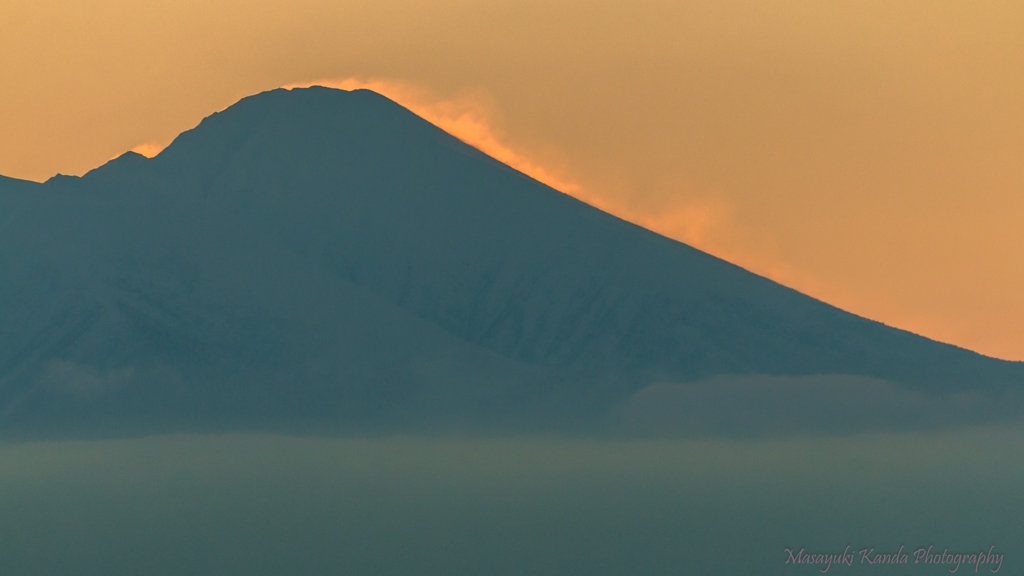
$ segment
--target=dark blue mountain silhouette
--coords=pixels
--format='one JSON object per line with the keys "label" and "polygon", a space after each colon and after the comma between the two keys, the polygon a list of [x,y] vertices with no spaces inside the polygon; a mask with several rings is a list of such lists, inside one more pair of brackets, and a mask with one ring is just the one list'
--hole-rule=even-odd
{"label": "dark blue mountain silhouette", "polygon": [[259,93],[207,118],[151,160],[130,152],[80,177],[56,177],[43,184],[0,178],[0,435],[114,434],[193,429],[386,430],[436,426],[581,427],[601,420],[648,384],[693,382],[724,374],[797,376],[835,374],[871,377],[929,396],[974,392],[997,396],[1024,384],[1024,365],[989,358],[850,314],[690,247],[611,216],[536,181],[463,143],[375,92],[312,88]]}

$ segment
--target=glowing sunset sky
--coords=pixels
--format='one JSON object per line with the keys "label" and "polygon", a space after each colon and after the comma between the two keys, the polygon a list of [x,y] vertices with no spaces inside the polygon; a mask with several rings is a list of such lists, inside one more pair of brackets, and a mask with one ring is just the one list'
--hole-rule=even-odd
{"label": "glowing sunset sky", "polygon": [[1024,3],[1013,1],[634,0],[629,2],[508,1],[294,0],[288,2],[203,0],[0,0],[0,174],[41,181],[57,173],[81,174],[132,148],[153,154],[204,117],[250,94],[277,87],[317,83],[377,89],[516,167],[589,202],[860,315],[1001,358],[1024,361]]}

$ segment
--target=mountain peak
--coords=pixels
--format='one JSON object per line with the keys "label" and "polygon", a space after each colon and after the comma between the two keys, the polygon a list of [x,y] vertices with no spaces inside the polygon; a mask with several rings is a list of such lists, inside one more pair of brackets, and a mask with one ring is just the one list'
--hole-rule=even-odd
{"label": "mountain peak", "polygon": [[181,165],[188,164],[193,183],[201,186],[215,178],[240,154],[258,163],[254,156],[273,156],[277,164],[318,170],[317,162],[330,162],[330,156],[367,157],[385,153],[387,148],[422,147],[426,140],[453,139],[452,146],[465,145],[389,99],[369,90],[348,91],[315,86],[310,88],[276,89],[245,98],[224,110],[207,117],[195,128],[182,133],[157,157],[155,166],[170,175]]}
{"label": "mountain peak", "polygon": [[1000,393],[1024,384],[1024,365],[994,360],[857,317],[680,243],[611,216],[503,165],[377,93],[315,87],[260,93],[210,116],[150,160],[130,152],[60,186],[78,193],[0,198],[0,214],[19,214],[0,225],[0,380],[0,418],[30,426],[68,413],[94,424],[135,418],[177,426],[267,426],[284,421],[377,425],[414,420],[598,421],[650,384],[698,382],[724,374],[800,377],[836,373],[882,381],[927,394]]}

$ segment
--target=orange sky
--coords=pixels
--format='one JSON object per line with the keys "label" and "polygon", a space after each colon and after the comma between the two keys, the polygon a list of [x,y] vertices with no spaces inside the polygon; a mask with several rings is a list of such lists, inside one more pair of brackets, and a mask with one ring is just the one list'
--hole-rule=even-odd
{"label": "orange sky", "polygon": [[154,152],[207,115],[259,90],[325,80],[370,83],[454,131],[569,193],[853,312],[997,357],[1024,360],[1024,65],[1024,5],[1019,2],[796,0],[471,1],[329,0],[148,0],[0,0],[0,174],[38,180],[60,173],[80,174],[131,148]]}

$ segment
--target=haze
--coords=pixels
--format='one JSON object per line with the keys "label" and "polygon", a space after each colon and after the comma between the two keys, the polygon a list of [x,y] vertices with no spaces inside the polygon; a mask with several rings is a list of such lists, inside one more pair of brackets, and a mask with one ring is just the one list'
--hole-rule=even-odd
{"label": "haze", "polygon": [[597,205],[855,313],[1000,358],[1024,360],[1024,298],[1024,229],[1018,224],[1024,209],[1024,5],[1008,2],[637,1],[628,3],[506,2],[297,1],[289,3],[107,0],[71,2],[0,3],[0,174],[41,181],[57,173],[80,174],[131,148],[155,153],[180,132],[244,96],[274,87],[350,79],[392,87],[403,103],[476,128],[479,141],[503,147],[531,173]]}
{"label": "haze", "polygon": [[[476,439],[394,437],[385,439],[268,437],[259,435],[169,436],[137,440],[0,445],[0,512],[0,541],[6,544],[0,563],[8,574],[58,575],[297,574],[477,575],[484,574],[692,574],[807,575],[824,573],[822,565],[786,565],[786,547],[831,553],[872,548],[891,555],[902,545],[909,557],[906,565],[874,567],[861,563],[833,567],[827,574],[933,575],[954,572],[949,565],[914,564],[913,550],[929,546],[957,552],[993,551],[1006,557],[1001,566],[981,565],[978,574],[1017,574],[1020,568],[1021,437],[1019,428],[1000,427],[950,435],[876,435],[855,439],[815,438],[736,443],[718,440],[643,443],[597,442],[560,438]],[[955,572],[975,574],[973,564]]]}

